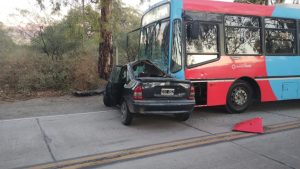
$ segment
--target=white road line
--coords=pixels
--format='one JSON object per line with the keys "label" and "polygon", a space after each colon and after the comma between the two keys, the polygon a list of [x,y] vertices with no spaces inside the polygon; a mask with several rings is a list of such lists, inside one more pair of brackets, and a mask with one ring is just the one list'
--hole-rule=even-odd
{"label": "white road line", "polygon": [[[30,120],[38,118],[40,119],[45,118],[63,117],[68,116],[72,116],[83,115],[92,114],[101,113],[110,112],[119,111],[116,109],[112,109],[114,110],[107,110],[92,112],[77,113],[63,114],[58,114],[56,111],[55,113],[59,115],[52,115],[38,116],[28,117],[22,118],[12,119],[8,119],[0,120],[0,122],[14,121],[23,120]],[[52,111],[51,113],[53,113]]]}

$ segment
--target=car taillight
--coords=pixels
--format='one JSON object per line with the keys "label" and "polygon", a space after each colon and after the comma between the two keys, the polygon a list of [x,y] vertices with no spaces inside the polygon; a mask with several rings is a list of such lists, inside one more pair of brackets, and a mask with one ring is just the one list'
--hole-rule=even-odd
{"label": "car taillight", "polygon": [[144,99],[143,96],[142,91],[142,87],[143,86],[139,85],[137,86],[136,86],[133,92],[133,99],[136,100],[143,100]]}
{"label": "car taillight", "polygon": [[190,93],[188,99],[190,100],[194,100],[195,98],[195,89],[193,85],[191,85],[190,89]]}

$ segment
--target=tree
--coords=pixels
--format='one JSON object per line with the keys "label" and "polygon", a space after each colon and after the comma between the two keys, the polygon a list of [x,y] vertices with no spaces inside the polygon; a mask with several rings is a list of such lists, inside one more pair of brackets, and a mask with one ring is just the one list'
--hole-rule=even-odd
{"label": "tree", "polygon": [[[109,76],[112,67],[113,61],[113,41],[114,43],[113,34],[114,36],[113,28],[114,30],[116,26],[117,28],[115,21],[119,19],[114,18],[118,15],[114,15],[114,13],[118,13],[117,10],[114,10],[115,8],[117,9],[120,7],[121,1],[119,0],[91,0],[89,1],[85,0],[81,0],[81,5],[83,6],[89,2],[96,4],[100,10],[100,15],[98,15],[99,29],[99,44],[98,53],[99,57],[98,62],[98,69],[99,77],[107,80]],[[62,5],[66,5],[65,6],[69,5],[67,0],[59,1],[61,0],[49,0],[51,3],[53,12],[59,11],[60,10]],[[45,9],[44,0],[36,0],[42,9]],[[124,14],[120,13],[119,14],[118,16],[122,16]],[[79,0],[75,0],[75,2],[79,3]],[[121,12],[125,12],[127,11],[123,11]],[[85,9],[84,6],[83,9]]]}
{"label": "tree", "polygon": [[114,45],[122,48],[121,52],[125,57],[126,43],[126,35],[129,31],[138,27],[140,23],[140,14],[131,8],[125,7],[120,0],[101,0],[100,7],[101,7],[100,28],[100,35],[101,37],[99,45],[99,51],[98,70],[100,78],[108,79],[110,74],[113,63],[113,53]]}
{"label": "tree", "polygon": [[[109,76],[111,70],[113,58],[112,59],[113,54],[112,45],[112,31],[110,25],[110,20],[112,12],[112,8],[113,0],[101,0],[99,4],[99,0],[91,0],[92,3],[98,4],[101,10],[101,14],[98,19],[100,24],[100,29],[99,31],[101,36],[99,44],[99,54],[98,69],[99,77],[107,80]],[[66,0],[61,1],[59,0],[50,0],[50,2],[52,6],[52,11],[55,12],[60,11],[62,5],[66,5],[65,6],[69,5],[68,1]],[[42,10],[44,10],[45,9],[44,0],[36,0]],[[86,0],[81,0],[83,8],[84,10],[85,1]],[[75,0],[76,3],[79,0]]]}
{"label": "tree", "polygon": [[101,0],[101,11],[100,24],[100,28],[101,40],[99,44],[99,52],[98,67],[98,71],[100,78],[107,80],[109,77],[113,63],[113,42],[112,31],[111,22],[110,18],[112,17],[112,7],[113,3],[112,0]]}
{"label": "tree", "polygon": [[86,16],[84,22],[82,21],[81,16],[81,8],[78,7],[70,10],[66,16],[60,21],[54,22],[46,27],[40,26],[39,31],[37,32],[35,37],[31,38],[32,44],[33,46],[44,53],[53,60],[58,60],[62,59],[63,55],[70,52],[74,53],[78,53],[80,51],[84,51],[83,44],[86,43],[90,44],[90,42],[95,43],[93,42],[99,41],[98,35],[99,29],[98,31],[99,26],[97,18],[98,18],[98,14],[92,7],[88,5],[89,6],[85,6],[85,12]]}
{"label": "tree", "polygon": [[[112,19],[113,33],[113,45],[115,50],[118,50],[119,58],[118,62],[122,63],[132,61],[136,58],[132,55],[132,53],[127,47],[127,33],[140,27],[140,22],[141,14],[139,13],[134,9],[133,8],[124,6],[122,3],[114,3],[113,8],[112,15],[113,15]],[[135,38],[135,41],[129,41],[129,43],[133,43],[131,47],[135,46],[135,49],[137,49],[139,45],[135,44],[139,41],[139,32],[137,32],[134,37],[133,35],[128,36],[131,38]]]}
{"label": "tree", "polygon": [[80,44],[81,36],[83,34],[72,35],[74,36],[70,36],[66,33],[69,31],[68,25],[64,22],[62,22],[43,28],[45,27],[40,27],[40,30],[37,37],[33,38],[32,39],[32,46],[43,52],[49,57],[51,57],[53,61],[57,61],[62,59],[63,54],[73,50],[77,50],[79,48]]}

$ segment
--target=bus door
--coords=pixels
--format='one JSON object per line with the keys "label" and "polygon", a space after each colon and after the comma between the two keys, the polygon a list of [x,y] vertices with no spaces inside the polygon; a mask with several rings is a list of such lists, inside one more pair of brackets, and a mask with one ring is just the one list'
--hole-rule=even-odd
{"label": "bus door", "polygon": [[171,74],[172,77],[179,79],[185,79],[184,74],[184,60],[182,36],[182,23],[180,19],[175,19],[172,24],[171,48],[170,59],[170,68],[168,73]]}

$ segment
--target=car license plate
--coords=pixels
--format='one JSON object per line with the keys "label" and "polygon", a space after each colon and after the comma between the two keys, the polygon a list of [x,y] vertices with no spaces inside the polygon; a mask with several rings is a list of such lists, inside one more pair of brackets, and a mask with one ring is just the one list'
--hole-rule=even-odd
{"label": "car license plate", "polygon": [[173,96],[175,91],[175,89],[162,88],[161,91],[161,95],[164,96]]}

